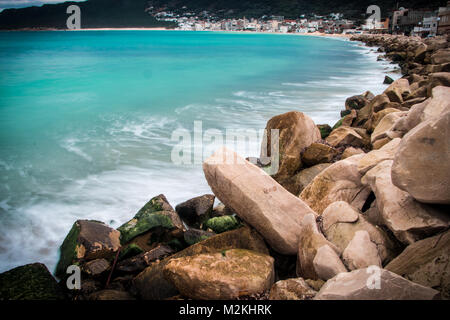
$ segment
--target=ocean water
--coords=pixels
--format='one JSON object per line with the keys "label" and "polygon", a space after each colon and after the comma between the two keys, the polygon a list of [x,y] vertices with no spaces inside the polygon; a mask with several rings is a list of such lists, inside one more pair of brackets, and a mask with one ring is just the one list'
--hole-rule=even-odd
{"label": "ocean water", "polygon": [[[376,94],[382,93],[384,75],[395,67],[385,62],[376,62],[377,53],[356,43],[342,40],[288,35],[155,31],[84,31],[78,32],[0,32],[0,272],[27,263],[42,261],[53,271],[58,258],[58,247],[76,219],[96,219],[117,227],[128,220],[153,196],[164,193],[173,206],[192,197],[210,192],[200,164],[180,165],[172,161],[171,154],[178,141],[172,139],[172,133],[182,130],[193,133],[195,121],[200,121],[203,132],[211,128],[224,134],[227,129],[246,129],[261,130],[272,116],[292,110],[304,111],[317,123],[335,124],[347,97],[369,90]],[[242,156],[258,155],[259,141],[253,141]],[[204,157],[211,152],[205,143]]]}

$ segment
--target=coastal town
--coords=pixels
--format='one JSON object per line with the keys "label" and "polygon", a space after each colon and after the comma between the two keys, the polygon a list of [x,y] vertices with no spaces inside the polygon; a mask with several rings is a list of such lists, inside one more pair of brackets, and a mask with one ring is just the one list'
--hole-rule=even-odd
{"label": "coastal town", "polygon": [[373,33],[380,34],[402,34],[414,36],[429,37],[450,33],[450,0],[446,7],[411,9],[401,7],[388,13],[385,19],[376,19],[372,16],[366,19],[354,20],[346,19],[342,13],[332,13],[325,16],[316,14],[302,15],[296,19],[286,19],[282,16],[263,16],[259,18],[220,19],[213,12],[203,11],[199,13],[190,12],[188,8],[184,7],[175,12],[160,8],[150,7],[146,11],[160,21],[172,22],[177,24],[176,30],[205,31],[229,31],[252,32],[285,33],[300,33],[351,34]]}

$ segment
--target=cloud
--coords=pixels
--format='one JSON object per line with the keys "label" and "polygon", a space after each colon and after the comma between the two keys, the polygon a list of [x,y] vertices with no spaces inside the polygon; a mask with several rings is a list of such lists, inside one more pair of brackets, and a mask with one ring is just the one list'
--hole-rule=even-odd
{"label": "cloud", "polygon": [[[32,6],[40,6],[44,4],[51,4],[65,2],[69,0],[4,0],[0,0],[0,11],[4,9],[11,8],[20,8]],[[69,1],[84,1],[86,0],[71,0]]]}

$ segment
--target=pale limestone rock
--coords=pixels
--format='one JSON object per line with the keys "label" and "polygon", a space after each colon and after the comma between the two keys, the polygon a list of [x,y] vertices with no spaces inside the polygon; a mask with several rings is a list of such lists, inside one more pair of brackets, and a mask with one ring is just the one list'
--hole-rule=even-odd
{"label": "pale limestone rock", "polygon": [[321,234],[318,228],[313,214],[307,214],[303,220],[298,244],[297,267],[297,276],[315,280],[319,278],[314,267],[313,261],[319,248],[325,245],[327,245],[334,250],[337,254],[341,254],[339,250]]}
{"label": "pale limestone rock", "polygon": [[363,175],[375,166],[380,162],[386,160],[393,160],[401,140],[400,138],[396,138],[391,141],[379,149],[378,150],[374,150],[366,154],[363,158],[359,160],[358,165],[358,170],[361,175]]}
{"label": "pale limestone rock", "polygon": [[347,272],[347,270],[339,257],[336,253],[329,245],[324,245],[318,249],[313,261],[313,265],[317,275],[321,279],[326,281],[332,278],[338,274],[342,272]]}
{"label": "pale limestone rock", "polygon": [[234,211],[237,215],[256,229],[277,252],[284,254],[296,254],[298,249],[297,243],[302,219],[305,215],[310,213],[315,214],[311,208],[301,200],[290,193],[259,168],[238,156],[236,153],[225,148],[221,148],[203,163],[203,169],[208,183],[216,196],[221,202]]}
{"label": "pale limestone rock", "polygon": [[392,167],[392,183],[397,187],[407,192],[414,198],[422,203],[450,204],[450,111],[439,117],[423,122],[410,131],[403,138],[396,153]]}
{"label": "pale limestone rock", "polygon": [[[361,269],[346,273],[341,273],[326,282],[314,299],[315,300],[432,300],[441,298],[439,292],[431,288],[425,287],[405,279],[394,273],[383,269],[378,269],[370,268]],[[378,274],[379,276],[379,282],[376,281]]]}
{"label": "pale limestone rock", "polygon": [[358,231],[367,231],[372,242],[375,243],[380,257],[383,263],[387,263],[395,257],[400,249],[395,240],[390,237],[384,230],[379,227],[368,222],[367,218],[345,202],[341,201],[330,204],[322,214],[322,229],[327,239],[335,245],[342,252],[347,247]]}
{"label": "pale limestone rock", "polygon": [[306,202],[319,216],[327,206],[332,203],[338,201],[345,201],[349,203],[353,206],[358,209],[362,208],[370,192],[361,182],[361,176],[357,169],[357,163],[365,155],[361,154],[336,162],[316,176],[310,184],[304,189],[300,195],[300,199]]}
{"label": "pale limestone rock", "polygon": [[420,203],[415,200],[407,193],[401,190],[392,184],[391,175],[392,160],[387,160],[381,162],[376,166],[367,172],[363,178],[362,183],[369,185],[375,194],[377,206],[379,210],[385,225],[392,231],[396,238],[405,244],[410,244],[425,237],[430,236],[448,227],[449,225],[449,217],[435,208],[425,204]]}
{"label": "pale limestone rock", "polygon": [[272,158],[271,151],[271,130],[279,130],[279,171],[273,176],[278,182],[291,176],[300,168],[302,164],[300,155],[302,150],[321,138],[320,132],[311,118],[301,112],[293,111],[272,117],[266,125],[267,136],[263,141],[263,145],[261,157],[266,157],[264,150],[267,150],[267,156]]}
{"label": "pale limestone rock", "polygon": [[386,269],[395,273],[423,286],[432,287],[440,291],[442,295],[445,299],[450,299],[450,230],[435,236],[418,241],[410,245],[398,256],[387,265]]}
{"label": "pale limestone rock", "polygon": [[371,241],[368,231],[361,230],[356,232],[353,238],[343,252],[343,258],[344,262],[349,269],[352,270],[360,269],[374,265],[380,267],[381,267],[381,261],[376,244]]}

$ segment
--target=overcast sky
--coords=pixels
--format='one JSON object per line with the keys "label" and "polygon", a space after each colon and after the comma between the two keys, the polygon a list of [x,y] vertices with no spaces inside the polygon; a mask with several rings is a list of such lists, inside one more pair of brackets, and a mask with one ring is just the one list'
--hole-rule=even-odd
{"label": "overcast sky", "polygon": [[[0,0],[0,11],[7,8],[19,8],[31,6],[40,6],[43,4],[59,3],[64,2],[69,0],[4,0]],[[69,1],[86,1],[84,0],[71,0]]]}

